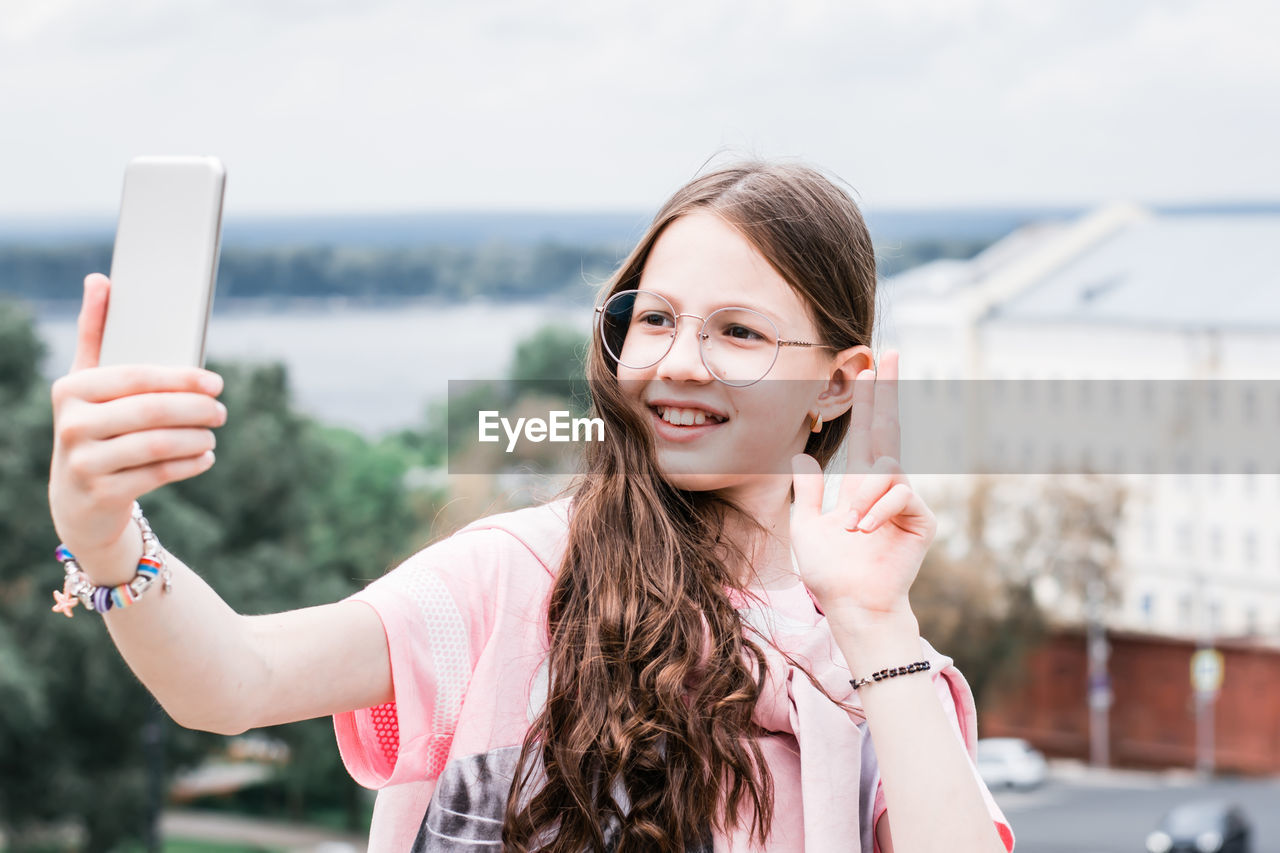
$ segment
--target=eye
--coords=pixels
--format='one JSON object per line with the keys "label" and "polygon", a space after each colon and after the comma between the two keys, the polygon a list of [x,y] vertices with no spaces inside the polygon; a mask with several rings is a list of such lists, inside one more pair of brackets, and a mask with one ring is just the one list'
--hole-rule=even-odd
{"label": "eye", "polygon": [[766,340],[765,336],[748,327],[738,324],[733,324],[725,327],[724,333],[727,337],[746,342],[757,342]]}
{"label": "eye", "polygon": [[671,327],[672,323],[671,318],[663,312],[655,311],[646,311],[637,314],[634,321],[636,325],[657,328]]}

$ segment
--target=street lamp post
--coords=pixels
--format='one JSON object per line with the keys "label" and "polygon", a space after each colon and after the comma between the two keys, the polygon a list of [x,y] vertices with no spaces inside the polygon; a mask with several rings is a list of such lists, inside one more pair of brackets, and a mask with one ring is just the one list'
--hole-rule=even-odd
{"label": "street lamp post", "polygon": [[1109,710],[1112,703],[1112,694],[1107,664],[1109,651],[1102,615],[1103,600],[1105,592],[1104,586],[1099,578],[1091,578],[1087,585],[1087,639],[1090,764],[1097,766],[1109,766]]}
{"label": "street lamp post", "polygon": [[1202,775],[1211,777],[1215,768],[1214,715],[1216,700],[1223,676],[1223,659],[1221,653],[1214,649],[1214,640],[1217,628],[1214,609],[1209,606],[1204,590],[1205,580],[1203,574],[1197,574],[1197,584],[1200,589],[1200,597],[1203,605],[1200,636],[1197,649],[1191,660],[1191,679],[1194,692],[1196,717],[1196,771]]}

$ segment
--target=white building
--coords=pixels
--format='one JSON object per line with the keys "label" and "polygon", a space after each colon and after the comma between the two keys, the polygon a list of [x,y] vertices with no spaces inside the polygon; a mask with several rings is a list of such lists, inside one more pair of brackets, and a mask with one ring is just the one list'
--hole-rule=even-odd
{"label": "white building", "polygon": [[[1071,222],[1033,224],[1017,230],[971,260],[931,262],[881,282],[882,345],[902,350],[902,380],[998,380],[916,384],[949,389],[952,412],[961,412],[965,389],[986,388],[987,397],[963,417],[947,417],[947,409],[923,418],[930,448],[945,447],[944,458],[1013,471],[1092,470],[1119,472],[1129,490],[1118,545],[1121,602],[1107,617],[1110,626],[1180,636],[1215,634],[1280,642],[1280,444],[1280,357],[1280,215],[1158,215],[1130,204],[1115,204]],[[910,406],[903,404],[904,466],[915,477],[909,452]],[[1014,414],[1001,416],[998,402],[1022,394]],[[1046,601],[1075,619],[1079,602]]]}

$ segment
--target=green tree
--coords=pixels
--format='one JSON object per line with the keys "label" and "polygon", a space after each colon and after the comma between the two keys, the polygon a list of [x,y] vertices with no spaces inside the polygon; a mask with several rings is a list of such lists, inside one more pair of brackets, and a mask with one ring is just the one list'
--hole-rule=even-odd
{"label": "green tree", "polygon": [[[50,612],[51,590],[62,582],[50,548],[57,542],[47,507],[48,468],[52,450],[52,412],[47,390],[37,369],[44,354],[25,310],[11,303],[0,303],[0,535],[5,543],[0,556],[0,820],[14,850],[24,849],[39,826],[70,822],[84,829],[85,849],[97,852],[138,831],[148,805],[142,726],[154,704],[104,638],[103,627],[84,617],[68,622]],[[188,765],[204,748],[195,733],[170,740],[170,767]]]}
{"label": "green tree", "polygon": [[585,362],[588,343],[585,336],[573,329],[551,324],[540,329],[517,344],[508,377],[518,385],[517,394],[533,393],[565,399],[577,414],[584,414],[589,407],[589,396],[585,376]]}
{"label": "green tree", "polygon": [[[42,350],[28,320],[15,306],[0,304],[0,533],[7,546],[0,550],[0,826],[18,851],[58,823],[81,828],[86,851],[108,851],[126,839],[142,837],[147,817],[147,779],[143,731],[156,703],[128,670],[95,615],[81,612],[71,621],[50,613],[51,591],[62,578],[52,552],[57,539],[47,509],[48,468],[52,450],[52,415],[47,386],[37,372]],[[393,449],[371,447],[352,433],[324,429],[293,410],[284,367],[209,364],[224,377],[229,422],[218,431],[218,464],[200,477],[166,486],[141,499],[164,546],[200,572],[239,613],[265,613],[330,602],[345,597],[416,549],[415,535],[422,525],[404,488],[405,456]],[[352,824],[359,820],[359,789],[341,767],[328,718],[275,728],[273,733],[291,745],[295,760],[277,780],[293,815],[319,805],[342,808]],[[225,738],[164,726],[165,768],[170,775],[224,746]]]}

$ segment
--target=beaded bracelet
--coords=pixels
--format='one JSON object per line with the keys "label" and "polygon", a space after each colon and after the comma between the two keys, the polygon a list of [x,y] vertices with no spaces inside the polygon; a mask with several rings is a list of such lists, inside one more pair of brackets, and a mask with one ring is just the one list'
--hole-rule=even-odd
{"label": "beaded bracelet", "polygon": [[928,671],[931,667],[930,661],[924,660],[904,666],[889,668],[873,673],[868,677],[849,681],[854,689],[897,676],[919,672]]}
{"label": "beaded bracelet", "polygon": [[95,586],[81,569],[66,545],[60,543],[54,554],[63,565],[66,574],[63,590],[53,592],[56,603],[51,609],[55,612],[61,612],[69,618],[73,617],[72,610],[78,602],[88,610],[104,614],[114,608],[123,608],[135,603],[158,578],[161,582],[163,593],[171,590],[171,571],[162,558],[160,545],[138,503],[133,501],[132,516],[142,532],[144,552],[138,564],[135,577],[130,581],[111,587]]}

